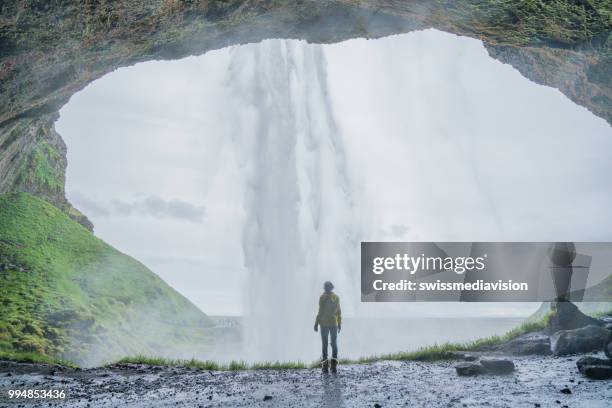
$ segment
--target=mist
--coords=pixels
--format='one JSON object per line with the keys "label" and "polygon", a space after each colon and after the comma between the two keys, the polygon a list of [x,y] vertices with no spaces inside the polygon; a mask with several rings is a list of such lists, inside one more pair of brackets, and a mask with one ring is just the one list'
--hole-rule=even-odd
{"label": "mist", "polygon": [[303,358],[313,353],[304,349],[303,339],[310,337],[318,295],[324,280],[333,280],[347,298],[347,311],[351,312],[351,295],[359,293],[358,255],[359,219],[353,212],[352,185],[349,178],[343,139],[336,126],[327,87],[326,61],[322,48],[293,41],[267,41],[262,44],[233,50],[227,82],[232,94],[229,112],[239,112],[232,134],[232,140],[246,175],[245,208],[247,214],[243,236],[245,265],[249,272],[249,287],[245,313],[245,351],[249,357],[258,360]]}
{"label": "mist", "polygon": [[355,320],[347,322],[340,341],[341,354],[348,357],[413,348],[435,342],[468,340],[505,331],[539,307],[535,304],[360,304],[359,299],[359,241],[488,241],[609,240],[612,221],[607,215],[612,196],[607,153],[612,146],[612,131],[606,122],[565,98],[559,91],[529,82],[511,67],[491,59],[480,41],[429,30],[375,40],[353,40],[333,45],[311,45],[302,41],[272,40],[217,51],[174,62],[150,62],[119,70],[89,85],[66,105],[56,126],[68,145],[67,197],[93,220],[98,236],[141,261],[208,314],[243,316],[242,350],[236,355],[249,360],[313,360],[318,352],[318,337],[311,331],[323,280],[333,280],[345,314]]}

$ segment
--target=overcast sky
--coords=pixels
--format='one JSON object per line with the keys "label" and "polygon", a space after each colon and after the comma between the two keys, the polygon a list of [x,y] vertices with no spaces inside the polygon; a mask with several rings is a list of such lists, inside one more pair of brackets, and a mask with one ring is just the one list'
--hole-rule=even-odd
{"label": "overcast sky", "polygon": [[[488,241],[610,240],[612,192],[611,129],[606,122],[573,103],[558,91],[531,83],[511,67],[490,59],[480,42],[430,30],[376,40],[353,40],[333,45],[320,46],[291,41],[292,51],[319,47],[329,92],[320,103],[329,105],[344,145],[360,240]],[[237,106],[235,91],[248,92],[248,80],[236,87],[236,69],[256,73],[265,66],[255,44],[216,51],[172,62],[149,62],[118,70],[98,80],[74,96],[62,110],[56,127],[68,145],[67,197],[93,221],[96,234],[126,254],[136,257],[208,314],[241,314],[247,273],[243,257],[243,227],[249,215],[244,196],[251,181],[243,163],[245,151],[235,146],[235,123],[248,123],[251,106]],[[487,308],[490,313],[527,313],[535,305],[499,305]],[[442,315],[475,308],[472,304],[440,308]],[[368,305],[370,313],[387,313],[386,305]],[[429,304],[410,305],[411,311],[427,311]]]}

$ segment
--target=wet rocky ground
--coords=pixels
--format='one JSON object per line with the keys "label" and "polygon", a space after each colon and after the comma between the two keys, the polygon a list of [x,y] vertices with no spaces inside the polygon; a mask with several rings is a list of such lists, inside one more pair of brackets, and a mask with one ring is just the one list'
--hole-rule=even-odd
{"label": "wet rocky ground", "polygon": [[[612,407],[612,381],[587,379],[578,372],[576,362],[582,355],[566,357],[538,356],[511,357],[517,367],[513,374],[505,375],[483,375],[475,377],[459,377],[455,370],[456,360],[431,363],[412,362],[382,362],[369,364],[341,366],[338,375],[325,375],[315,369],[214,372],[178,367],[156,367],[140,365],[117,365],[112,367],[78,370],[35,364],[0,362],[0,406],[27,406],[110,407],[120,406],[143,407],[159,407],[182,406],[189,407],[250,406],[273,407],[304,406],[353,407],[396,407],[400,406],[441,407]],[[8,400],[8,389],[64,389],[67,395],[65,400]],[[592,353],[588,355],[603,357],[603,353]]]}

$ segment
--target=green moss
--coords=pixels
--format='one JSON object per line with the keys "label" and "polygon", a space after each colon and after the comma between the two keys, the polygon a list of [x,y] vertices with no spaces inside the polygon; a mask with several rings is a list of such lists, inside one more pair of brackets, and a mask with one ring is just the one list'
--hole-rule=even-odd
{"label": "green moss", "polygon": [[51,204],[26,193],[0,194],[0,352],[33,352],[52,357],[69,359],[84,365],[99,364],[130,353],[171,353],[186,349],[202,352],[206,350],[212,338],[207,328],[213,324],[204,314],[140,263],[112,248]]}
{"label": "green moss", "polygon": [[17,183],[20,185],[34,186],[38,189],[42,189],[54,192],[59,192],[63,191],[64,181],[64,174],[63,169],[57,165],[63,159],[62,154],[58,151],[46,141],[42,141],[34,148],[28,157],[22,164],[18,173]]}
{"label": "green moss", "polygon": [[612,2],[605,0],[598,0],[579,2],[572,0],[470,0],[468,9],[474,21],[474,30],[494,33],[494,37],[505,43],[511,43],[515,45],[523,45],[574,46],[588,43],[594,39],[609,32],[612,25]]}

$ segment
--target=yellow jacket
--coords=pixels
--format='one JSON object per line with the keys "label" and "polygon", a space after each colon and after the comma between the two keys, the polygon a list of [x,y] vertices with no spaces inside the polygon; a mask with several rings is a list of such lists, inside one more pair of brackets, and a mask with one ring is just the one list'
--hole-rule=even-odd
{"label": "yellow jacket", "polygon": [[340,301],[338,296],[332,292],[325,292],[320,296],[319,303],[319,309],[316,318],[315,325],[328,326],[341,326],[341,314]]}

